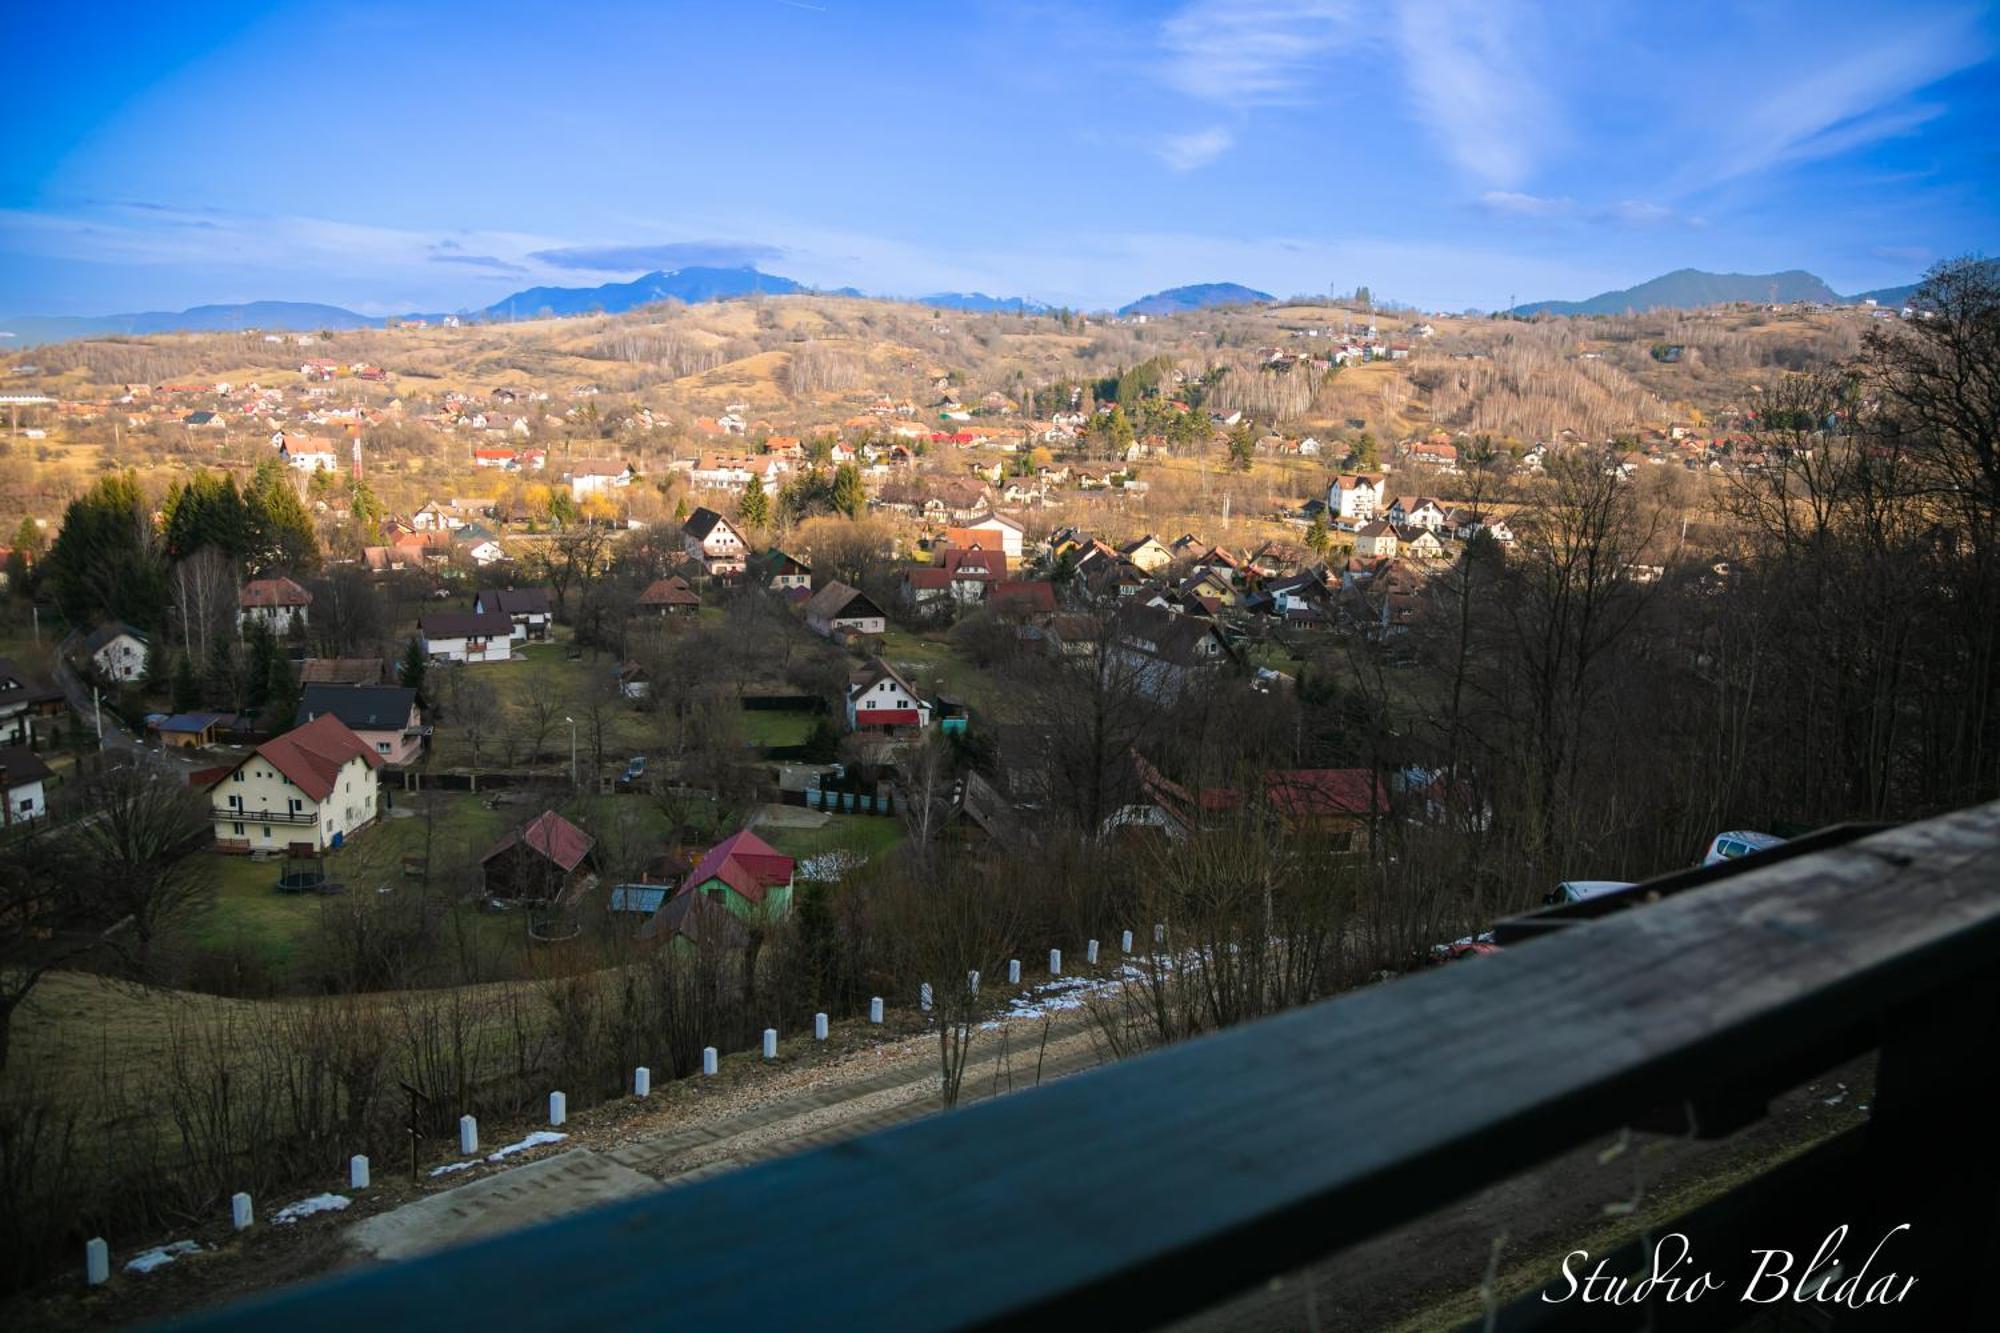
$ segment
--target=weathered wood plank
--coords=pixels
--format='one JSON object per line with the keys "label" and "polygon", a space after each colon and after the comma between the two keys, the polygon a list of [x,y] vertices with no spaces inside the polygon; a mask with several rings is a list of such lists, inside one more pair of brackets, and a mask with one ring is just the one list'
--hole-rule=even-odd
{"label": "weathered wood plank", "polygon": [[397,1267],[364,1271],[193,1321],[203,1328],[352,1329],[428,1311],[458,1326],[923,1329],[991,1326],[1049,1312],[1124,1328],[1162,1321],[1409,1219],[1621,1123],[1648,1106],[1746,1076],[1774,1052],[1829,1039],[1869,1016],[1987,967],[2000,941],[2000,805],[1991,805],[1760,868],[1483,959],[1392,983],[967,1110]]}

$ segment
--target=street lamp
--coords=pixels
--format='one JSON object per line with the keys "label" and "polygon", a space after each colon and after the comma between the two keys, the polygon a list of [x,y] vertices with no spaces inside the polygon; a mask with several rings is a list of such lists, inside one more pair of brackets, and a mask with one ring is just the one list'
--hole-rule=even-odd
{"label": "street lamp", "polygon": [[570,725],[572,733],[572,751],[571,774],[573,788],[578,784],[577,741],[576,721],[571,717],[566,716],[564,720]]}

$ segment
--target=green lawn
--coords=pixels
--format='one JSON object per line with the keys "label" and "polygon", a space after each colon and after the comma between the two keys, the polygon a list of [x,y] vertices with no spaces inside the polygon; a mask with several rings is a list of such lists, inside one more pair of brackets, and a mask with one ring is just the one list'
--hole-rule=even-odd
{"label": "green lawn", "polygon": [[833,815],[823,827],[816,829],[759,827],[759,836],[786,855],[803,858],[835,850],[851,851],[872,858],[889,850],[904,840],[907,834],[901,820],[894,817],[858,815]]}
{"label": "green lawn", "polygon": [[814,714],[800,710],[741,710],[741,730],[747,742],[758,746],[773,747],[795,746],[804,744],[812,732],[816,718]]}
{"label": "green lawn", "polygon": [[944,637],[892,628],[882,636],[882,655],[892,666],[908,675],[919,690],[940,693],[980,708],[990,709],[997,692],[992,678],[962,658]]}
{"label": "green lawn", "polygon": [[[282,859],[259,861],[246,857],[203,852],[215,885],[215,896],[192,915],[186,928],[193,942],[204,949],[240,949],[282,976],[297,964],[300,945],[319,931],[324,904],[341,900],[313,894],[283,894],[274,886],[285,865]],[[385,886],[392,892],[413,891],[420,881],[402,875],[402,855],[424,853],[427,820],[385,816],[325,859],[329,879],[346,885],[348,895],[374,894]],[[416,807],[435,803],[434,829],[430,833],[430,856],[436,883],[445,880],[452,868],[473,864],[500,832],[531,813],[520,806],[488,810],[478,796],[467,793],[425,793],[415,799],[397,791],[396,797]],[[470,907],[462,908],[485,922],[489,918]]]}

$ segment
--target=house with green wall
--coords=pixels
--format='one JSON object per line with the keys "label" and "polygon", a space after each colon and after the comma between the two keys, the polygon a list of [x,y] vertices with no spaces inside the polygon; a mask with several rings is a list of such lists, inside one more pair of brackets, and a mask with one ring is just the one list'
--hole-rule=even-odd
{"label": "house with green wall", "polygon": [[747,921],[778,918],[790,911],[796,860],[779,852],[746,828],[715,845],[703,856],[672,897],[694,894],[726,906],[737,918]]}

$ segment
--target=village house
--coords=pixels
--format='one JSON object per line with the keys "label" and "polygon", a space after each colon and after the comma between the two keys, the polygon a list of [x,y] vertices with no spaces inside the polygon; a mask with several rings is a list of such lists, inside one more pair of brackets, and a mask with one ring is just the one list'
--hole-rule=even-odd
{"label": "village house", "polygon": [[1387,521],[1375,520],[1360,527],[1355,533],[1354,552],[1356,556],[1366,559],[1395,557],[1398,549],[1398,539],[1394,528]]}
{"label": "village house", "polygon": [[465,520],[452,509],[436,501],[430,501],[412,513],[409,521],[413,529],[420,531],[454,531],[465,525]]}
{"label": "village house", "polygon": [[1444,547],[1436,533],[1425,527],[1392,525],[1398,549],[1388,554],[1401,554],[1425,560],[1440,560],[1444,554]]}
{"label": "village house", "polygon": [[910,683],[885,661],[877,656],[851,676],[846,699],[846,718],[850,730],[874,729],[895,733],[903,729],[922,731],[930,725],[932,705],[921,697]]}
{"label": "village house", "polygon": [[279,453],[289,467],[307,473],[337,471],[340,465],[339,453],[332,442],[315,437],[288,437],[280,447]]}
{"label": "village house", "polygon": [[34,719],[43,715],[60,715],[64,706],[62,691],[34,683],[13,659],[0,656],[0,745],[28,745],[34,738]]}
{"label": "village house", "polygon": [[579,502],[591,496],[608,494],[614,487],[622,487],[630,484],[631,476],[628,466],[613,460],[598,460],[587,459],[574,461],[570,466],[568,480],[572,498]]}
{"label": "village house", "polygon": [[753,575],[764,586],[772,591],[787,594],[802,590],[811,591],[811,569],[806,563],[774,547],[751,562]]}
{"label": "village house", "polygon": [[510,617],[500,612],[437,611],[427,613],[419,620],[419,634],[423,653],[432,660],[462,663],[511,661],[514,624]]}
{"label": "village house", "polygon": [[1156,702],[1167,703],[1179,698],[1196,680],[1229,660],[1230,654],[1215,623],[1205,618],[1146,607],[1133,607],[1120,612],[1112,627],[1111,653],[1141,695]]}
{"label": "village house", "polygon": [[1468,541],[1482,532],[1489,534],[1493,540],[1504,545],[1513,543],[1516,539],[1516,533],[1503,517],[1478,511],[1460,509],[1451,511],[1450,525],[1459,539]]}
{"label": "village house", "polygon": [[54,775],[44,761],[31,750],[18,746],[0,747],[0,802],[0,823],[8,826],[45,817],[48,812],[44,783]]}
{"label": "village house", "polygon": [[507,616],[513,625],[512,638],[519,642],[548,640],[552,616],[549,589],[541,587],[523,588],[483,589],[476,592],[473,611],[480,614],[497,612]]}
{"label": "village house", "polygon": [[1390,523],[1400,526],[1420,527],[1436,533],[1447,527],[1447,511],[1437,500],[1429,497],[1399,496],[1394,499],[1384,516]]}
{"label": "village house", "polygon": [[636,598],[636,609],[638,614],[662,617],[693,616],[699,612],[701,604],[700,596],[679,574],[653,581]]}
{"label": "village house", "polygon": [[947,529],[947,540],[951,545],[965,547],[976,545],[1001,551],[1010,562],[1017,563],[1022,559],[1024,530],[1020,524],[1004,516],[988,511]]}
{"label": "village house", "polygon": [[308,658],[299,665],[299,680],[302,686],[316,684],[361,685],[377,685],[385,682],[384,662],[383,658]]}
{"label": "village house", "polygon": [[1371,520],[1384,503],[1386,476],[1374,474],[1337,476],[1328,491],[1327,506],[1340,523],[1351,526]]}
{"label": "village house", "polygon": [[546,811],[505,834],[481,857],[482,891],[488,901],[501,904],[548,904],[572,901],[588,893],[596,882],[595,840],[555,811]]}
{"label": "village house", "polygon": [[415,689],[406,687],[314,684],[305,686],[293,725],[302,725],[328,713],[337,718],[377,753],[385,765],[404,766],[422,755],[425,733]]}
{"label": "village house", "polygon": [[84,652],[98,673],[107,679],[120,682],[134,682],[144,678],[150,654],[150,637],[144,632],[123,622],[114,621],[99,625],[83,642]]}
{"label": "village house", "polygon": [[740,531],[719,512],[701,506],[692,512],[682,527],[683,548],[690,557],[701,562],[704,572],[712,579],[729,581],[744,573],[747,565],[748,547]]}
{"label": "village house", "polygon": [[683,880],[671,898],[697,898],[726,907],[739,921],[773,920],[786,914],[792,905],[796,861],[784,855],[746,828],[711,847]]}
{"label": "village house", "polygon": [[311,593],[297,582],[287,577],[252,580],[244,584],[239,594],[239,625],[247,629],[252,624],[260,623],[282,637],[296,623],[301,629],[307,625]]}
{"label": "village house", "polygon": [[823,587],[806,603],[804,614],[808,627],[823,637],[833,638],[838,632],[877,636],[887,631],[886,616],[874,602],[859,590],[833,580]]}
{"label": "village house", "polygon": [[1173,563],[1173,553],[1152,534],[1148,534],[1118,550],[1123,559],[1142,572],[1150,574]]}
{"label": "village house", "polygon": [[316,853],[337,848],[377,817],[379,755],[335,716],[324,714],[258,746],[223,777],[210,792],[217,847],[226,852],[280,851],[303,846]]}

